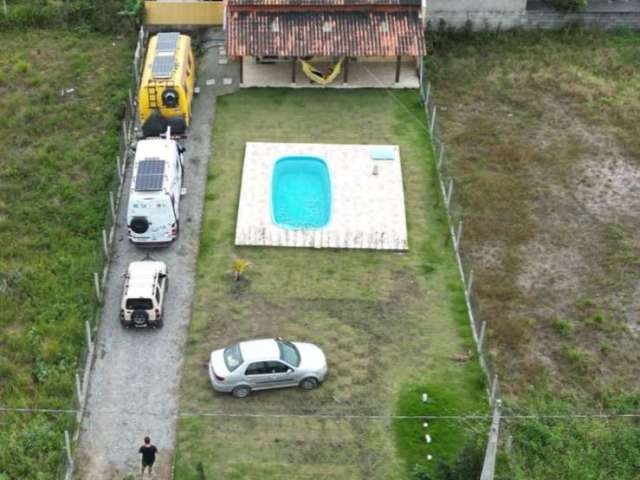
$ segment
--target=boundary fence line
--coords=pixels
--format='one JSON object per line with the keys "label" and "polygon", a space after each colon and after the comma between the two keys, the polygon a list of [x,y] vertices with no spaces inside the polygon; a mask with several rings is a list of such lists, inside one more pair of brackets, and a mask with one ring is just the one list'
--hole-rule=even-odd
{"label": "boundary fence line", "polygon": [[442,197],[447,214],[447,219],[452,243],[462,283],[469,320],[480,364],[487,380],[487,395],[492,415],[492,421],[480,480],[493,480],[494,474],[502,406],[498,376],[490,362],[486,350],[486,341],[487,329],[486,320],[479,320],[477,299],[474,294],[474,272],[472,266],[461,245],[463,230],[463,212],[458,198],[454,180],[448,169],[447,155],[440,127],[437,121],[437,107],[433,99],[431,83],[427,80],[424,74],[424,65],[421,69],[420,95],[424,105],[428,129],[434,156],[435,164]]}
{"label": "boundary fence line", "polygon": [[131,152],[130,147],[136,136],[136,107],[135,100],[139,84],[148,32],[141,26],[137,36],[137,42],[132,65],[132,82],[128,91],[127,101],[115,163],[115,173],[109,190],[108,199],[109,206],[104,225],[99,236],[96,269],[93,276],[93,285],[96,296],[96,307],[93,317],[93,323],[89,320],[85,321],[85,344],[79,358],[85,359],[79,363],[80,367],[75,375],[76,397],[77,409],[75,409],[76,425],[73,436],[65,429],[64,436],[64,447],[59,464],[57,479],[62,480],[72,480],[75,469],[75,455],[80,433],[81,424],[85,411],[91,371],[95,357],[95,340],[102,313],[102,303],[104,299],[111,258],[111,253],[117,226],[117,213],[122,197],[126,170]]}

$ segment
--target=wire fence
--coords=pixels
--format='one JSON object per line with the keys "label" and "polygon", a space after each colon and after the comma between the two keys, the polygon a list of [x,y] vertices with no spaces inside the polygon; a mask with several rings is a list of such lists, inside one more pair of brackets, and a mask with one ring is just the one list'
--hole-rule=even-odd
{"label": "wire fence", "polygon": [[437,119],[437,107],[434,101],[431,83],[424,76],[421,85],[421,95],[424,105],[442,198],[447,212],[448,225],[462,283],[471,328],[480,364],[486,378],[487,392],[490,407],[492,411],[492,422],[481,476],[481,480],[492,480],[494,475],[502,402],[500,398],[500,389],[497,373],[490,361],[486,346],[487,322],[480,317],[477,299],[474,288],[474,272],[470,259],[465,253],[462,247],[464,220],[463,211],[455,181],[450,171],[445,144],[440,126]]}
{"label": "wire fence", "polygon": [[75,375],[76,394],[74,404],[76,421],[73,436],[66,430],[63,439],[64,447],[60,457],[57,479],[72,480],[75,467],[74,456],[80,433],[80,425],[84,415],[89,384],[89,376],[95,356],[95,337],[102,314],[102,305],[109,271],[112,248],[116,233],[117,223],[117,214],[122,196],[126,169],[132,152],[130,147],[136,136],[136,112],[135,93],[138,89],[148,34],[143,27],[138,31],[136,47],[132,64],[132,75],[123,118],[116,157],[110,161],[114,161],[114,174],[108,189],[108,207],[105,215],[104,224],[96,242],[96,268],[92,281],[96,296],[90,317],[85,323],[85,342],[82,348],[78,370]]}

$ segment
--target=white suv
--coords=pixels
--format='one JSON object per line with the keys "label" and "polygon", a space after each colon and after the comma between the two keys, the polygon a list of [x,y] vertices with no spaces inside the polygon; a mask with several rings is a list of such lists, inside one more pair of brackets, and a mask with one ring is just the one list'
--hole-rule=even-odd
{"label": "white suv", "polygon": [[166,263],[159,261],[145,260],[131,263],[125,276],[125,283],[121,302],[120,319],[122,325],[126,327],[163,327],[163,304],[168,283]]}

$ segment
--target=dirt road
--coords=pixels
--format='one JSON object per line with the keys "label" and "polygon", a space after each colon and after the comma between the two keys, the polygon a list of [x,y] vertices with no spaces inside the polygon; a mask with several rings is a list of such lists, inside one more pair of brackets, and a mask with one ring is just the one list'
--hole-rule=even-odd
{"label": "dirt road", "polygon": [[[188,324],[190,320],[196,261],[213,122],[216,94],[220,94],[224,77],[230,77],[234,66],[218,63],[222,55],[220,35],[217,31],[203,43],[205,53],[199,61],[198,78],[201,94],[194,99],[192,124],[183,143],[185,147],[185,186],[188,191],[181,204],[181,229],[179,239],[169,247],[149,251],[153,258],[167,263],[170,281],[165,306],[164,328],[157,330],[131,330],[122,328],[118,319],[120,297],[124,280],[121,276],[130,262],[144,258],[147,251],[131,245],[126,236],[126,212],[128,192],[124,192],[119,213],[116,239],[105,297],[103,316],[98,332],[96,360],[92,372],[86,411],[81,428],[76,470],[78,478],[96,480],[124,478],[139,471],[140,456],[136,453],[146,434],[159,449],[155,479],[169,479],[174,446],[183,352]],[[125,182],[129,186],[131,171],[130,167]],[[223,88],[228,90],[238,85],[235,77],[234,84]]]}

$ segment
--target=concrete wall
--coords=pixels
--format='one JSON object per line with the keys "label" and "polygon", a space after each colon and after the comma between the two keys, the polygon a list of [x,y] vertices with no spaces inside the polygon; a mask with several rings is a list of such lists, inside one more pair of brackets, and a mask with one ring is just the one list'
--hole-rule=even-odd
{"label": "concrete wall", "polygon": [[[464,26],[470,20],[475,29],[516,28],[533,28],[554,29],[570,23],[581,23],[587,26],[609,29],[624,27],[640,30],[640,12],[585,12],[577,14],[564,14],[551,11],[526,11],[526,0],[428,0],[428,15],[430,28],[437,28],[441,20],[449,26],[459,28]],[[171,1],[159,0],[146,0],[145,5],[145,23],[150,26],[219,26],[223,23],[224,6],[222,1],[176,0]]]}
{"label": "concrete wall", "polygon": [[429,12],[429,28],[436,29],[442,20],[448,26],[458,28],[464,27],[469,20],[475,30],[520,28],[529,29],[557,29],[569,24],[579,24],[589,27],[611,29],[625,27],[640,31],[640,12],[590,12],[567,14],[548,11],[523,11],[519,12],[513,11],[471,11],[463,12],[451,10],[445,11]]}
{"label": "concrete wall", "polygon": [[205,2],[196,0],[176,1],[163,1],[147,0],[145,3],[145,23],[148,25],[160,25],[167,26],[174,25],[178,26],[183,25],[189,26],[208,25],[222,25],[224,12],[223,1],[217,1]]}
{"label": "concrete wall", "polygon": [[427,8],[429,16],[442,12],[460,12],[464,13],[475,12],[524,12],[526,8],[526,0],[427,0]]}
{"label": "concrete wall", "polygon": [[640,12],[617,13],[591,12],[587,12],[579,14],[561,14],[546,12],[527,12],[524,27],[529,28],[555,29],[567,24],[576,23],[586,26],[607,29],[612,29],[626,27],[636,30],[640,30]]}

